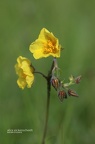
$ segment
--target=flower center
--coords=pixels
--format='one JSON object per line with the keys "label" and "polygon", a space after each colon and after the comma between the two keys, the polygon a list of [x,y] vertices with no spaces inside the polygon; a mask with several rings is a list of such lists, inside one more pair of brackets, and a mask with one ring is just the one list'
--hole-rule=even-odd
{"label": "flower center", "polygon": [[26,76],[23,72],[22,74],[22,78],[24,78],[25,79],[27,75]]}
{"label": "flower center", "polygon": [[47,43],[44,44],[44,53],[43,51],[44,54],[55,53],[57,52],[57,50],[53,43],[49,40],[48,39]]}

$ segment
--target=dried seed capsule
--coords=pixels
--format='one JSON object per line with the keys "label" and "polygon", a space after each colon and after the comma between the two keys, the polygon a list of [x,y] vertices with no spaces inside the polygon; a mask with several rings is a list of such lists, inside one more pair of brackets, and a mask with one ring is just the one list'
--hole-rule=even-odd
{"label": "dried seed capsule", "polygon": [[69,96],[73,96],[78,97],[78,94],[74,91],[70,89],[68,91]]}
{"label": "dried seed capsule", "polygon": [[51,77],[51,82],[52,86],[55,88],[56,91],[59,87],[59,84],[60,82],[58,78],[54,77],[52,79]]}
{"label": "dried seed capsule", "polygon": [[67,98],[67,95],[65,91],[64,90],[60,90],[58,93],[58,98],[59,96],[60,101],[63,101],[64,98]]}

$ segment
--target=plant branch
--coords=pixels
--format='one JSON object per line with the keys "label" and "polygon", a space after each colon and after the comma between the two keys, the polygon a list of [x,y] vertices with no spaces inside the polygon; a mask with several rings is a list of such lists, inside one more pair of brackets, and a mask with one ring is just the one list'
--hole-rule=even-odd
{"label": "plant branch", "polygon": [[41,75],[47,80],[47,76],[45,75],[41,72],[34,71],[36,72],[33,72]]}

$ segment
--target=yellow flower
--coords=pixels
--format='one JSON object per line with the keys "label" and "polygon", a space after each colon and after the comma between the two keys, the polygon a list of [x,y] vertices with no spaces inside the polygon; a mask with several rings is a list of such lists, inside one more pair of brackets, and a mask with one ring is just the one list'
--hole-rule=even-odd
{"label": "yellow flower", "polygon": [[17,64],[15,66],[16,73],[19,77],[17,81],[18,86],[23,89],[24,89],[27,84],[27,86],[29,89],[33,83],[34,79],[34,74],[33,76],[34,69],[31,65],[31,63],[27,58],[20,56],[17,58]]}
{"label": "yellow flower", "polygon": [[31,53],[33,53],[34,58],[37,59],[44,57],[52,56],[55,57],[60,57],[61,44],[60,46],[59,41],[53,34],[54,33],[49,32],[47,29],[43,28],[40,33],[38,39],[33,42],[30,46],[29,49]]}

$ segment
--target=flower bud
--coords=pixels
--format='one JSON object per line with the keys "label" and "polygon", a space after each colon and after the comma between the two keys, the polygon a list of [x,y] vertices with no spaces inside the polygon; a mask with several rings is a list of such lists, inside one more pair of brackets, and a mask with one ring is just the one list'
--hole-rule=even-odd
{"label": "flower bud", "polygon": [[75,78],[75,82],[76,84],[80,83],[80,81],[82,76],[81,75]]}
{"label": "flower bud", "polygon": [[67,95],[65,91],[64,90],[60,90],[58,93],[58,98],[59,96],[60,101],[63,101],[64,98],[67,98]]}
{"label": "flower bud", "polygon": [[69,78],[70,82],[73,82],[74,80],[74,76],[72,74]]}
{"label": "flower bud", "polygon": [[78,94],[74,91],[70,89],[68,91],[69,96],[73,96],[78,97]]}
{"label": "flower bud", "polygon": [[59,87],[59,84],[60,82],[58,78],[54,77],[52,79],[51,77],[51,82],[52,86],[55,88],[56,91]]}

